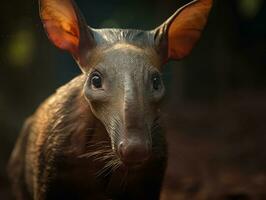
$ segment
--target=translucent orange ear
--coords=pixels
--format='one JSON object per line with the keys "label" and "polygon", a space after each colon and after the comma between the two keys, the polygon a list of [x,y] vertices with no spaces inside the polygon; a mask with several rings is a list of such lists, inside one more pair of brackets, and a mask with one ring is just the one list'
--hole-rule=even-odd
{"label": "translucent orange ear", "polygon": [[80,35],[78,17],[75,10],[72,0],[40,0],[40,15],[46,31],[50,39],[58,48],[69,51],[72,53],[78,52],[77,51],[79,44]]}
{"label": "translucent orange ear", "polygon": [[[165,53],[168,59],[176,59],[180,60],[189,54],[196,43],[200,37],[203,30],[207,22],[208,16],[212,6],[213,0],[195,0],[190,3],[186,5],[181,8],[171,17],[163,24],[157,29],[157,34],[161,38],[157,41],[160,41],[161,45],[167,45],[167,53]],[[166,42],[162,40],[167,40]],[[162,47],[159,48],[162,49]]]}

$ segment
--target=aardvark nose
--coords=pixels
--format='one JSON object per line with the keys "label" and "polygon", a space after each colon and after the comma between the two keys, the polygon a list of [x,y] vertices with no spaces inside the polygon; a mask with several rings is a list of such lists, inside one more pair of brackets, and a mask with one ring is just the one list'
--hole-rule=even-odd
{"label": "aardvark nose", "polygon": [[151,149],[150,145],[146,142],[139,141],[135,140],[124,140],[122,141],[121,141],[118,147],[118,152],[119,156],[122,161],[126,166],[131,167],[136,165],[140,165],[144,164],[144,162],[148,160],[151,155]]}

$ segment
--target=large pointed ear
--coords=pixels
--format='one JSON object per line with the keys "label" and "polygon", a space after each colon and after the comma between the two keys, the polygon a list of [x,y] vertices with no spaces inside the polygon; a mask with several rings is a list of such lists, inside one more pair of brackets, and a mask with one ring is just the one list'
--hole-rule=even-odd
{"label": "large pointed ear", "polygon": [[58,48],[69,51],[79,62],[81,62],[87,51],[95,46],[95,42],[93,36],[93,34],[89,27],[87,26],[84,18],[73,0],[39,0],[40,6],[40,16],[43,23],[45,29],[49,38]]}
{"label": "large pointed ear", "polygon": [[195,0],[184,6],[178,10],[169,19],[156,29],[154,30],[155,44],[163,58],[165,62],[170,59],[175,59],[179,60],[183,58],[189,54],[196,43],[200,37],[203,30],[207,22],[208,16],[212,6],[213,0]]}

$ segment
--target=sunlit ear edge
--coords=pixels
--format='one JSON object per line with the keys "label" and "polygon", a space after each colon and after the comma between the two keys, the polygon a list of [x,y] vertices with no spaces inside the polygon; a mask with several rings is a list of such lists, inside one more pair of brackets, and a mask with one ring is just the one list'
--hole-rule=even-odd
{"label": "sunlit ear edge", "polygon": [[[169,61],[170,60],[180,60],[184,58],[189,55],[193,48],[196,44],[201,36],[203,30],[206,25],[208,18],[209,13],[211,9],[213,2],[213,0],[195,0],[180,8],[169,18],[161,25],[155,29],[150,32],[154,35],[154,40],[155,46],[160,55],[162,59],[162,62],[165,63]],[[187,49],[183,48],[184,49],[179,49],[179,52],[176,52],[176,47],[178,47],[183,46],[174,44],[174,46],[171,41],[175,41],[176,38],[189,38],[186,32],[187,31],[182,30],[182,29],[178,31],[178,33],[173,34],[169,33],[171,32],[171,26],[175,19],[177,19],[182,13],[185,9],[197,4],[197,3],[202,4],[202,7],[205,7],[206,10],[202,16],[204,16],[205,14],[204,21],[202,24],[202,28],[198,30],[195,30],[195,32],[193,36],[192,34],[193,41],[191,40],[192,41],[186,40],[192,44],[188,45],[183,45],[187,47]],[[181,40],[179,40],[180,43],[184,42]]]}
{"label": "sunlit ear edge", "polygon": [[71,17],[70,18],[62,19],[62,17],[56,13],[60,13],[55,6],[54,10],[55,9],[51,14],[51,9],[49,9],[49,2],[44,0],[39,0],[39,9],[40,17],[42,21],[43,25],[48,37],[55,46],[63,50],[68,50],[71,54],[75,54],[76,51],[78,51],[79,41],[80,34],[79,31],[78,17],[72,0],[68,2],[71,6],[71,10],[67,12],[73,12]]}

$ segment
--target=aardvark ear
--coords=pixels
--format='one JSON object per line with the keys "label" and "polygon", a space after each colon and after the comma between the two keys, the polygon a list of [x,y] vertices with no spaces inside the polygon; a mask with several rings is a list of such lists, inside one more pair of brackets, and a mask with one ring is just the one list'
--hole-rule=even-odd
{"label": "aardvark ear", "polygon": [[92,31],[87,25],[84,18],[73,0],[39,0],[40,6],[40,16],[43,23],[45,29],[49,38],[58,48],[69,51],[79,63],[84,60],[87,52],[95,46],[95,42]]}
{"label": "aardvark ear", "polygon": [[212,6],[213,0],[194,0],[178,10],[166,21],[163,24],[153,31],[155,34],[155,43],[156,47],[159,51],[162,56],[164,61],[171,59],[175,59],[179,60],[183,58],[189,54],[196,43],[200,37],[203,30],[207,22],[208,16]]}

